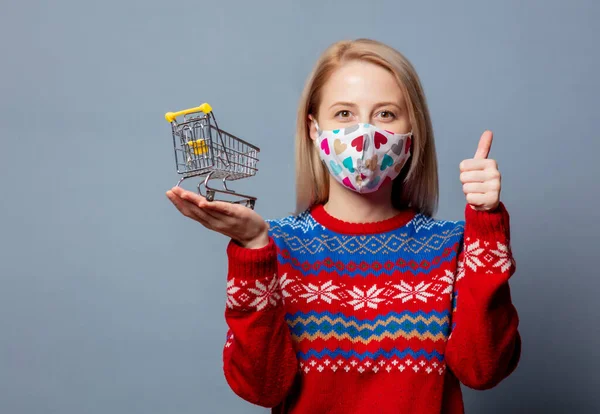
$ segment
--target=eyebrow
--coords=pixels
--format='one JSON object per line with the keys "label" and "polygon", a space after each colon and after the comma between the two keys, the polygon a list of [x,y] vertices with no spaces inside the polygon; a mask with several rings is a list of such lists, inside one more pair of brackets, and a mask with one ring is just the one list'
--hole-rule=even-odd
{"label": "eyebrow", "polygon": [[[329,109],[330,109],[336,106],[343,106],[356,107],[357,105],[353,103],[349,102],[337,102],[333,104],[332,104]],[[395,106],[400,109],[402,107],[396,103],[390,101],[388,102],[381,102],[376,104],[375,107],[387,106],[391,106],[391,105]]]}

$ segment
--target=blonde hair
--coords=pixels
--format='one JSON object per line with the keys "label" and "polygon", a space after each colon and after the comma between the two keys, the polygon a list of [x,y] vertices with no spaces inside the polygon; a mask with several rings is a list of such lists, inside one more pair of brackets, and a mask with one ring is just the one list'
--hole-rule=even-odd
{"label": "blonde hair", "polygon": [[426,101],[418,75],[410,62],[398,51],[380,42],[368,39],[338,41],[325,50],[317,62],[306,83],[300,99],[297,117],[296,142],[296,213],[300,213],[313,205],[326,202],[329,196],[329,173],[321,160],[318,152],[309,135],[308,114],[317,115],[321,89],[330,76],[338,67],[351,60],[361,60],[376,64],[388,70],[394,75],[403,94],[413,133],[411,156],[407,164],[393,183],[392,200],[394,207],[399,209],[412,208],[425,215],[432,216],[437,211],[439,194],[436,156],[433,131]]}

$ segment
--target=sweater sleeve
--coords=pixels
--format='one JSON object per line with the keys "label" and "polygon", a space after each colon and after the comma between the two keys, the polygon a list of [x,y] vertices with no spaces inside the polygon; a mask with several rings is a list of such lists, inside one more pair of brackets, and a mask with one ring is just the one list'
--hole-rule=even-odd
{"label": "sweater sleeve", "polygon": [[465,211],[465,226],[458,257],[457,270],[453,292],[452,329],[446,346],[446,361],[449,368],[464,385],[477,390],[489,389],[495,386],[514,371],[520,359],[521,347],[521,339],[518,329],[519,320],[516,308],[512,302],[508,280],[515,271],[515,262],[511,252],[509,215],[502,201],[496,210],[486,212],[474,210],[467,204]]}
{"label": "sweater sleeve", "polygon": [[223,351],[224,374],[229,385],[236,394],[247,401],[265,407],[274,407],[284,399],[292,385],[297,369],[297,362],[290,332],[286,322],[282,296],[277,277],[277,254],[274,242],[271,237],[267,246],[257,249],[250,249],[242,247],[232,240],[227,247],[228,264],[227,289],[227,302],[225,312],[225,319],[228,326],[226,342]]}

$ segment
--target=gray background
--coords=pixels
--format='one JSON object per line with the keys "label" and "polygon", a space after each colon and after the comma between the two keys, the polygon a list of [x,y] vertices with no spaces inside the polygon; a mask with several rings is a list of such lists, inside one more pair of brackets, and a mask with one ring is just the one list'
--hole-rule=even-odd
{"label": "gray background", "polygon": [[518,371],[496,388],[485,393],[464,389],[468,413],[599,413],[598,387],[598,255],[599,213],[598,121],[600,56],[598,50],[600,6],[592,1],[416,2],[230,2],[92,1],[20,2],[2,0],[0,19],[0,189],[0,413],[266,413],[232,394],[223,377],[221,353],[226,327],[224,320],[226,239],[179,215],[163,193],[177,182],[169,127],[163,113],[211,102],[221,127],[262,147],[259,175],[232,187],[258,195],[257,212],[270,219],[286,215],[294,209],[293,146],[296,107],[303,84],[318,55],[332,42],[345,38],[372,37],[401,50],[415,65],[424,85],[434,124],[440,171],[441,199],[437,218],[463,219],[465,202],[458,176],[458,162],[474,155],[481,132],[488,127],[496,133],[490,156],[498,160],[503,177],[502,199],[509,209],[517,270],[511,282],[514,301],[520,313],[523,351]]}

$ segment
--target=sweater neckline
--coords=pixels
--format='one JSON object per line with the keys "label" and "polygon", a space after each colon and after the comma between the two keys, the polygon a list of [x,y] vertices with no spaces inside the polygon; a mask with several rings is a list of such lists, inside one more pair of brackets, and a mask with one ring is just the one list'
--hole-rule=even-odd
{"label": "sweater neckline", "polygon": [[310,215],[320,224],[334,232],[345,234],[376,234],[395,230],[404,226],[412,220],[416,214],[416,210],[409,208],[402,210],[394,216],[385,220],[361,223],[344,221],[329,214],[325,209],[323,204],[318,204],[310,207]]}

